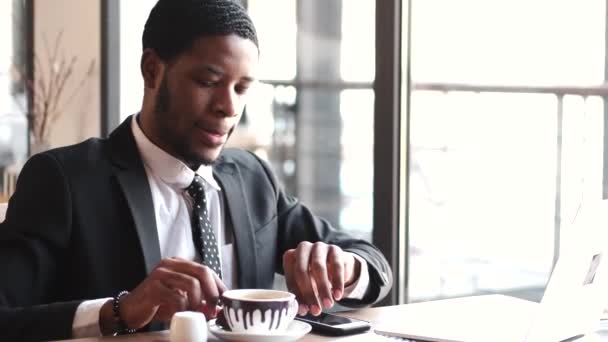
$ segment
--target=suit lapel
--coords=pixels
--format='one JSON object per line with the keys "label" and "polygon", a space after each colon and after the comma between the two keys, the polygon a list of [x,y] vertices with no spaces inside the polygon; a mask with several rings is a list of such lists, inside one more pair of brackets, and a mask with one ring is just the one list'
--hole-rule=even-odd
{"label": "suit lapel", "polygon": [[[112,134],[109,139],[109,152],[115,168],[115,174],[127,201],[130,209],[141,246],[147,273],[151,272],[161,259],[159,244],[152,197],[146,173],[130,127],[133,116],[121,124]],[[259,283],[257,276],[257,257],[255,237],[243,186],[239,170],[233,162],[225,161],[222,157],[214,167],[214,175],[222,187],[225,199],[226,214],[231,220],[226,220],[227,224],[231,223],[235,239],[235,249],[237,257],[239,270],[239,288],[255,288]]]}
{"label": "suit lapel", "polygon": [[152,197],[145,170],[131,130],[131,121],[134,117],[132,116],[121,124],[112,134],[109,139],[110,156],[114,164],[114,171],[129,206],[141,247],[145,263],[147,273],[151,272],[161,259],[159,244]]}
{"label": "suit lapel", "polygon": [[225,199],[226,214],[231,218],[225,222],[231,222],[235,239],[235,249],[238,261],[239,273],[239,288],[255,288],[259,283],[257,276],[257,256],[255,238],[247,204],[243,186],[239,171],[235,164],[220,159],[214,168],[214,175],[221,185]]}

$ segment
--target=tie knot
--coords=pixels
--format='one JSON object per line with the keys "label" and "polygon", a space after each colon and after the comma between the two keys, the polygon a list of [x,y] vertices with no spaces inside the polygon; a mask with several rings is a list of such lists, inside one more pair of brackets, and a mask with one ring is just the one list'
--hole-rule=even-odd
{"label": "tie knot", "polygon": [[204,194],[204,186],[202,177],[197,174],[196,173],[192,182],[186,190],[193,199],[197,200],[201,198]]}

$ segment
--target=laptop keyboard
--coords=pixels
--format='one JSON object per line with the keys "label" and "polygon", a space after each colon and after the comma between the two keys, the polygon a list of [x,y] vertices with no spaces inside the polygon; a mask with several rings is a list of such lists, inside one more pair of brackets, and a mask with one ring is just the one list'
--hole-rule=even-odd
{"label": "laptop keyboard", "polygon": [[373,334],[377,336],[382,338],[382,340],[388,341],[392,341],[411,342],[425,342],[427,341],[419,340],[415,340],[406,338],[390,336],[380,334],[373,332]]}

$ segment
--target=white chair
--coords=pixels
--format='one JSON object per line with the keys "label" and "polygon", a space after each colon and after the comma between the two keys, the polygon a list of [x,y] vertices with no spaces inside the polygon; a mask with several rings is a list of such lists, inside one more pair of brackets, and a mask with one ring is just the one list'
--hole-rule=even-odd
{"label": "white chair", "polygon": [[0,222],[3,222],[5,218],[6,211],[8,206],[8,203],[4,202],[5,203],[0,203]]}
{"label": "white chair", "polygon": [[11,196],[15,190],[17,179],[20,172],[23,166],[23,162],[17,162],[6,167],[4,171],[3,178],[3,196],[7,198]]}

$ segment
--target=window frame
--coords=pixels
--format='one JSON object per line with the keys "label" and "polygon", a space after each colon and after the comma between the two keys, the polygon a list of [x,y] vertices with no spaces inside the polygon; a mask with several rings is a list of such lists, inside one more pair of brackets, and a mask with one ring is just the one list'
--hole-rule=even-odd
{"label": "window frame", "polygon": [[[393,290],[381,304],[394,304],[406,302],[407,270],[406,256],[407,252],[406,206],[403,202],[407,197],[406,170],[399,170],[407,163],[401,159],[406,158],[406,146],[407,136],[404,130],[408,119],[407,92],[402,91],[401,78],[409,80],[409,61],[402,67],[402,33],[408,38],[408,31],[402,31],[402,27],[408,27],[410,2],[397,0],[382,1],[376,0],[376,80],[372,83],[343,82],[333,85],[344,89],[353,88],[365,88],[374,90],[374,149],[373,242],[387,258],[393,270]],[[101,114],[101,135],[106,136],[120,124],[120,0],[106,0],[101,2],[101,71],[102,75]],[[404,6],[406,15],[402,19],[402,6]],[[403,50],[407,53],[407,45]],[[248,1],[241,0],[246,5]]]}

